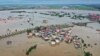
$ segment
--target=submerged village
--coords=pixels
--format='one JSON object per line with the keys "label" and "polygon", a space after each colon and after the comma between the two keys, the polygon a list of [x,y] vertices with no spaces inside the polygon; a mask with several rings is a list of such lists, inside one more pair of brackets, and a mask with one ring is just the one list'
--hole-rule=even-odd
{"label": "submerged village", "polygon": [[58,9],[52,10],[53,9],[47,10],[49,9],[37,10],[30,10],[26,9],[28,10],[14,10],[4,11],[0,11],[0,56],[7,56],[5,55],[12,56],[52,56],[50,55],[55,56],[98,56],[100,51],[100,16],[100,11],[96,11],[80,10],[62,10]]}

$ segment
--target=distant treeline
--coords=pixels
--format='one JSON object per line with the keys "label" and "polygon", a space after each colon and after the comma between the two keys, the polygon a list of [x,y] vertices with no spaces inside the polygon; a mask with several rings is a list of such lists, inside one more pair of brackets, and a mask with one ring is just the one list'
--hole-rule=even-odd
{"label": "distant treeline", "polygon": [[99,9],[100,11],[100,4],[91,4],[89,5],[85,5],[88,6],[93,7]]}
{"label": "distant treeline", "polygon": [[24,9],[73,9],[86,10],[100,10],[100,6],[98,4],[96,5],[90,5],[76,4],[68,4],[70,5],[66,4],[68,5],[64,4],[54,4],[50,5],[46,4],[38,4],[40,5],[32,4],[8,4],[4,5],[0,5],[0,9],[1,11],[4,10],[11,10]]}

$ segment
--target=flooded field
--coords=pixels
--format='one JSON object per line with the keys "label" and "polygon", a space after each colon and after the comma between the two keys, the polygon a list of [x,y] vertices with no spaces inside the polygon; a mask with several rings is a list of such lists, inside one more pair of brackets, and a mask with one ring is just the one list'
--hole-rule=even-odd
{"label": "flooded field", "polygon": [[[88,14],[100,14],[100,11],[95,11],[79,10],[10,10],[8,11],[0,11],[0,36],[5,35],[11,33],[20,31],[25,29],[34,28],[37,26],[45,26],[54,25],[59,24],[57,25],[64,24],[73,25],[75,26],[71,28],[72,30],[71,36],[77,35],[80,39],[81,37],[87,45],[91,45],[83,50],[91,52],[93,56],[97,56],[100,55],[100,40],[99,40],[100,38],[100,23],[96,22],[98,21],[92,21],[88,18],[87,17]],[[26,32],[24,33],[8,37],[1,39],[0,40],[0,56],[7,56],[5,55],[12,56],[28,56],[25,54],[29,47],[34,45],[37,44],[37,49],[32,51],[29,56],[81,56],[85,55],[82,53],[84,53],[82,49],[82,48],[77,49],[77,47],[76,49],[73,43],[69,44],[65,43],[64,41],[57,45],[53,46],[50,45],[48,40],[47,42],[41,39],[42,38],[35,37],[29,38],[28,39],[27,34]],[[84,26],[74,25],[73,22],[76,23],[86,23],[88,24]],[[76,15],[80,16],[78,15],[84,16],[84,18],[79,17],[75,18],[72,16],[78,16]],[[9,45],[7,45],[7,41],[11,41],[13,42]],[[64,29],[68,29],[70,28],[66,28]],[[98,29],[99,31],[97,31]],[[26,12],[23,12],[24,11]],[[22,13],[19,13],[20,12]],[[65,16],[62,16],[63,15]],[[47,22],[44,22],[45,21]]]}

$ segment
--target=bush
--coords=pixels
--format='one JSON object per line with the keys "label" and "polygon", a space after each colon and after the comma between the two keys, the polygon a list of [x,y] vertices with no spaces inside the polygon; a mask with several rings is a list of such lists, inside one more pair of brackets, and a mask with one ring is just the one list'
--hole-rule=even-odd
{"label": "bush", "polygon": [[84,56],[91,56],[93,55],[89,52],[84,52]]}

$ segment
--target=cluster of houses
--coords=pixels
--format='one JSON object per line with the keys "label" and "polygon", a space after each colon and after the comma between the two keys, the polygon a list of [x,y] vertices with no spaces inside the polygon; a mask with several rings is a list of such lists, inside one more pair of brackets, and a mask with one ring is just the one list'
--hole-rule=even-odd
{"label": "cluster of houses", "polygon": [[89,14],[88,16],[91,21],[100,21],[100,14]]}
{"label": "cluster of houses", "polygon": [[38,37],[46,41],[49,41],[50,44],[54,46],[55,45],[61,43],[63,41],[65,41],[67,43],[74,43],[74,46],[77,48],[81,47],[80,42],[80,41],[77,37],[71,36],[72,30],[71,28],[67,30],[65,29],[63,29],[58,25],[54,26],[49,26],[45,27],[47,26],[42,26],[38,27],[33,31],[35,32],[33,32],[29,30],[27,33],[27,34],[29,38],[33,36]]}

